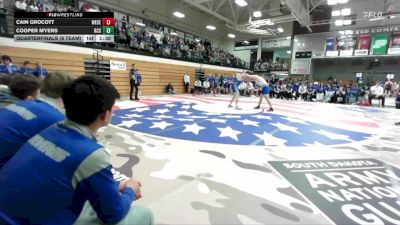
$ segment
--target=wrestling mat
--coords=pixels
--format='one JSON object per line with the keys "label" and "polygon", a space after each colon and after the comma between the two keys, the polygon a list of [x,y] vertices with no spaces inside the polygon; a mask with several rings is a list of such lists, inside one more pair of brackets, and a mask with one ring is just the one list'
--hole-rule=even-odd
{"label": "wrestling mat", "polygon": [[134,203],[151,208],[157,224],[400,224],[400,127],[393,126],[395,121],[400,121],[400,110],[392,109],[280,100],[272,100],[275,112],[269,113],[267,103],[262,104],[264,109],[253,109],[257,104],[258,98],[241,97],[239,105],[243,110],[228,108],[230,98],[223,96],[214,97],[208,96],[175,95],[143,98],[139,101],[120,101],[115,104],[112,124],[98,133],[98,140],[110,153],[116,179],[133,177],[142,182],[143,198]]}

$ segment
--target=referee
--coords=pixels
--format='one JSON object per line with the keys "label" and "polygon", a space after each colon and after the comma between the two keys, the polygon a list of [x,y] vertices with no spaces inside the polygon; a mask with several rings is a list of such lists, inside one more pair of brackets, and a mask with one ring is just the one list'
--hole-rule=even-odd
{"label": "referee", "polygon": [[[130,100],[139,100],[138,95],[139,88],[141,81],[141,76],[138,70],[135,65],[136,64],[132,64],[131,70],[129,71],[130,87]],[[135,99],[133,99],[132,94],[133,96],[133,91],[135,88]]]}

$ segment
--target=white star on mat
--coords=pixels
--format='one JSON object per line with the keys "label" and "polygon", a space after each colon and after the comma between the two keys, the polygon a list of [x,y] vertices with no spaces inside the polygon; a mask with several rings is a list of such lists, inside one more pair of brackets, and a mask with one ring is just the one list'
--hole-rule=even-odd
{"label": "white star on mat", "polygon": [[282,118],[284,119],[291,122],[297,123],[301,123],[307,125],[309,124],[305,121],[300,119],[299,119],[291,117],[284,117],[286,118]]}
{"label": "white star on mat", "polygon": [[237,119],[241,118],[241,116],[235,115],[227,115],[222,117],[227,118],[237,118]]}
{"label": "white star on mat", "polygon": [[152,121],[159,121],[163,119],[158,118],[154,118],[150,117],[148,118],[144,118],[144,119]]}
{"label": "white star on mat", "polygon": [[297,129],[299,128],[295,127],[294,127],[283,124],[279,122],[277,123],[270,124],[278,128],[282,131],[287,131],[299,134],[301,134]]}
{"label": "white star on mat", "polygon": [[140,107],[138,108],[133,109],[135,110],[131,110],[131,112],[141,112],[150,110],[150,108],[148,107]]}
{"label": "white star on mat", "polygon": [[209,117],[203,116],[187,116],[187,118],[200,119],[204,119]]}
{"label": "white star on mat", "polygon": [[212,122],[213,123],[226,123],[226,120],[222,119],[212,118],[214,119],[206,119]]}
{"label": "white star on mat", "polygon": [[258,134],[254,133],[254,135],[261,139],[264,143],[265,146],[285,146],[285,144],[287,141],[283,139],[277,138],[270,134],[266,132],[263,132],[263,134]]}
{"label": "white star on mat", "polygon": [[153,117],[162,118],[169,118],[167,119],[173,118],[173,116],[159,115]]}
{"label": "white star on mat", "polygon": [[195,121],[192,119],[178,118],[174,120],[183,121]]}
{"label": "white star on mat", "polygon": [[230,126],[228,126],[224,128],[216,128],[221,132],[219,137],[229,137],[233,139],[234,140],[238,141],[238,139],[237,135],[241,134],[242,132],[232,129]]}
{"label": "white star on mat", "polygon": [[259,127],[259,122],[253,121],[246,119],[244,120],[237,120],[240,122],[244,125],[247,125]]}
{"label": "white star on mat", "polygon": [[130,120],[126,121],[121,121],[123,122],[117,125],[117,126],[121,127],[122,126],[128,127],[129,128],[137,124],[141,124],[143,122],[139,122],[135,120]]}
{"label": "white star on mat", "polygon": [[182,109],[190,109],[192,107],[189,105],[185,105],[180,108]]}
{"label": "white star on mat", "polygon": [[165,114],[163,113],[171,112],[167,109],[159,109],[154,112],[154,113]]}
{"label": "white star on mat", "polygon": [[333,140],[343,140],[353,142],[353,140],[349,138],[349,136],[330,132],[322,129],[321,129],[318,131],[313,130],[313,132],[320,134],[329,138]]}
{"label": "white star on mat", "polygon": [[177,114],[180,115],[190,115],[193,113],[186,111],[177,111]]}
{"label": "white star on mat", "polygon": [[163,130],[167,127],[173,125],[172,123],[168,123],[164,121],[160,122],[151,122],[154,124],[149,128],[158,128],[162,130]]}
{"label": "white star on mat", "polygon": [[185,130],[184,128],[183,132],[192,132],[194,134],[198,135],[199,131],[204,129],[206,128],[198,125],[199,124],[193,123],[195,124],[187,125],[183,125],[185,126]]}
{"label": "white star on mat", "polygon": [[309,144],[305,143],[307,144],[303,144],[308,147],[322,147],[326,148],[327,146],[326,145],[316,141],[314,141],[314,143]]}
{"label": "white star on mat", "polygon": [[252,116],[252,117],[260,119],[264,119],[271,120],[272,119],[271,116],[257,115],[256,116]]}
{"label": "white star on mat", "polygon": [[120,118],[126,118],[128,119],[133,118],[139,118],[143,117],[143,115],[135,114],[127,114],[124,116],[120,116]]}
{"label": "white star on mat", "polygon": [[178,105],[173,104],[166,104],[165,106],[169,108],[172,108]]}

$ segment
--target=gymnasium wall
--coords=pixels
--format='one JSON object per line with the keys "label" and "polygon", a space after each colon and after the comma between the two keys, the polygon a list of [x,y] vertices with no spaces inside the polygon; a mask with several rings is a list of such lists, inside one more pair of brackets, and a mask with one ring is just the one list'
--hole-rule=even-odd
{"label": "gymnasium wall", "polygon": [[[111,81],[117,88],[122,96],[128,96],[130,90],[128,75],[130,65],[134,63],[141,72],[143,80],[141,91],[141,95],[154,95],[165,94],[165,88],[169,81],[173,83],[176,93],[184,93],[183,80],[183,76],[187,71],[191,78],[191,87],[193,87],[195,70],[201,67],[206,74],[233,74],[242,70],[232,68],[209,65],[202,65],[195,63],[132,54],[109,51],[103,51],[101,54],[105,60],[113,60],[127,63],[127,70],[123,71],[119,70],[111,70]],[[76,76],[84,75],[84,59],[91,59],[94,49],[64,45],[44,43],[30,43],[26,42],[16,43],[11,39],[7,38],[0,38],[0,55],[6,54],[11,56],[15,65],[21,66],[24,61],[29,60],[33,65],[40,61],[49,72],[64,71],[72,74]]]}

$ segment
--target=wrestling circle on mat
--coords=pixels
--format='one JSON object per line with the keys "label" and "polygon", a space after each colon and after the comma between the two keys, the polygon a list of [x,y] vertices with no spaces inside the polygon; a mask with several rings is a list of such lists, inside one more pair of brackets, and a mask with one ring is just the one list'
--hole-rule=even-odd
{"label": "wrestling circle on mat", "polygon": [[169,97],[165,99],[143,99],[139,107],[115,110],[112,123],[121,128],[163,137],[193,141],[226,144],[244,145],[300,147],[315,145],[338,145],[364,141],[368,140],[377,135],[380,125],[364,116],[364,111],[372,112],[380,110],[369,108],[363,108],[330,104],[326,104],[322,107],[312,103],[292,101],[280,101],[274,103],[275,112],[269,113],[264,110],[257,110],[253,109],[257,102],[255,98],[245,98],[240,101],[243,110],[235,110],[227,107],[230,99],[221,97]]}

